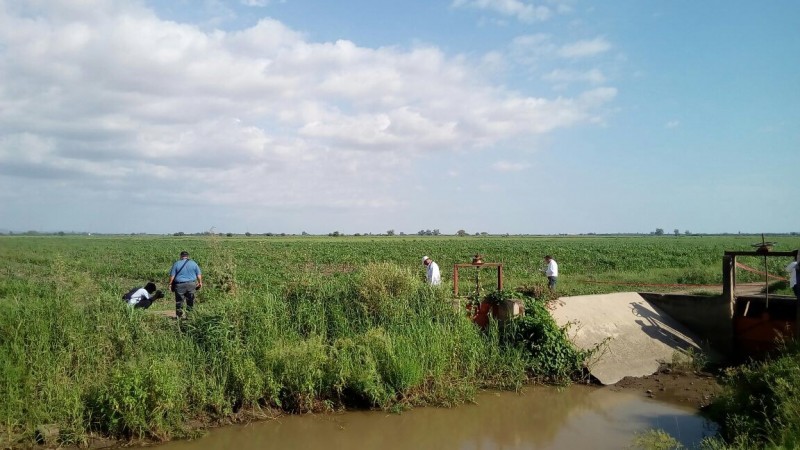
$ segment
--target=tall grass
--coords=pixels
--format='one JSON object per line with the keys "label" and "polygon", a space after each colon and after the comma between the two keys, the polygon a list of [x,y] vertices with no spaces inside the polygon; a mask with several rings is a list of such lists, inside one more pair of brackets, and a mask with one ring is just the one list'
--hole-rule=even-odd
{"label": "tall grass", "polygon": [[725,390],[718,400],[712,405],[712,415],[722,426],[721,438],[714,442],[714,448],[725,449],[793,449],[800,448],[800,345],[794,343],[783,354],[770,360],[754,362],[729,370],[725,379]]}
{"label": "tall grass", "polygon": [[428,404],[453,405],[470,399],[482,387],[516,388],[531,378],[547,379],[550,369],[561,376],[577,368],[536,365],[537,351],[508,340],[509,334],[493,323],[486,332],[480,330],[460,311],[454,311],[446,291],[428,286],[409,270],[393,264],[375,263],[336,277],[303,274],[279,289],[226,287],[206,292],[188,321],[174,321],[149,312],[129,309],[116,295],[90,288],[91,280],[58,261],[53,270],[62,280],[54,282],[48,296],[11,296],[0,301],[0,399],[0,441],[4,446],[33,441],[38,426],[56,424],[61,444],[84,444],[92,432],[119,438],[168,439],[190,433],[189,422],[234,419],[239,412],[275,408],[290,412],[318,411],[339,408],[394,408]]}
{"label": "tall grass", "polygon": [[[585,283],[589,281],[719,283],[722,251],[749,248],[752,238],[392,238],[338,239],[192,238],[1,237],[0,242],[0,447],[31,443],[40,425],[57,424],[60,443],[84,444],[93,432],[119,438],[167,439],[191,433],[192,423],[234,419],[244,412],[271,409],[298,412],[354,407],[399,408],[428,404],[451,405],[470,399],[480,387],[515,388],[532,379],[561,383],[577,374],[584,355],[571,347],[538,300],[527,305],[529,316],[504,329],[493,323],[483,332],[450,304],[448,288],[433,289],[425,285],[418,255],[432,254],[443,269],[446,287],[452,280],[449,268],[478,252],[504,265],[506,286],[544,286],[539,270],[542,254],[554,254],[562,269],[559,291],[562,295],[629,290],[629,286]],[[177,322],[152,313],[128,309],[118,297],[131,287],[152,279],[163,286],[170,263],[186,248],[204,269],[205,284],[189,322]],[[792,416],[789,406],[776,409],[781,425]],[[785,238],[783,250],[800,247],[800,238]],[[786,261],[770,261],[770,273],[780,273]],[[741,428],[752,439],[775,436]],[[151,309],[172,309],[166,300]],[[775,394],[792,398],[788,388]],[[461,274],[465,289],[471,277]]]}

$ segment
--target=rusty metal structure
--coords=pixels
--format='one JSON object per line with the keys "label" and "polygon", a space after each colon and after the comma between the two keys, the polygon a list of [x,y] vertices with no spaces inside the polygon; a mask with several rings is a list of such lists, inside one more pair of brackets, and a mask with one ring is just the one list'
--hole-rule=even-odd
{"label": "rusty metal structure", "polygon": [[479,271],[484,268],[495,268],[497,272],[497,290],[503,290],[503,263],[488,263],[483,261],[483,257],[479,254],[475,254],[471,263],[454,264],[453,275],[453,293],[455,298],[458,298],[459,294],[459,289],[458,285],[459,279],[459,270],[465,268],[473,268],[477,270],[476,275],[476,291],[479,296],[480,294]]}
{"label": "rusty metal structure", "polygon": [[[784,251],[771,251],[771,247],[760,247],[753,251],[725,251],[723,258],[723,296],[733,302],[735,296],[736,272],[735,272],[737,256],[759,256],[763,257],[766,265],[766,261],[767,257],[791,257],[797,260],[800,250]],[[768,287],[768,279],[766,267],[765,268],[765,287]],[[768,289],[765,289],[768,300]]]}
{"label": "rusty metal structure", "polygon": [[[769,278],[767,267],[767,259],[771,257],[790,257],[797,261],[800,250],[784,251],[772,251],[774,243],[764,241],[762,234],[762,243],[753,245],[754,251],[725,251],[723,258],[723,290],[721,298],[730,305],[730,314],[733,324],[734,345],[741,352],[749,354],[760,354],[774,349],[778,341],[792,335],[795,339],[800,339],[800,307],[797,300],[778,296],[772,301],[774,306],[770,307]],[[737,258],[739,256],[762,257],[764,264],[764,296],[735,295]]]}

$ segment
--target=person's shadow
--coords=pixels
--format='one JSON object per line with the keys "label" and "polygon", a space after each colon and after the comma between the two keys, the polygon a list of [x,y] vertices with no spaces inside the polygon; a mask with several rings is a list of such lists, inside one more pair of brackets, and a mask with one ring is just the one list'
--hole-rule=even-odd
{"label": "person's shadow", "polygon": [[642,318],[635,321],[641,327],[643,332],[650,337],[659,341],[671,347],[679,349],[683,351],[697,350],[697,346],[686,336],[673,329],[673,327],[664,322],[661,317],[655,314],[650,310],[642,306],[642,304],[637,302],[632,302],[631,306],[633,314]]}

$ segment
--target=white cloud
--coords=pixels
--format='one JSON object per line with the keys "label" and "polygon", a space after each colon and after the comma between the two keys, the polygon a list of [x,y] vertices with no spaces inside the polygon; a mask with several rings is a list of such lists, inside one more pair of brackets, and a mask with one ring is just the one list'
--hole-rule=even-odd
{"label": "white cloud", "polygon": [[612,87],[601,87],[592,89],[583,93],[579,96],[580,103],[585,108],[590,109],[604,104],[615,98],[617,93],[617,89]]}
{"label": "white cloud", "polygon": [[556,69],[541,77],[546,81],[557,84],[567,84],[579,82],[597,85],[605,83],[607,79],[599,69],[592,69],[582,72],[565,69]]}
{"label": "white cloud", "polygon": [[[514,38],[509,47],[509,52],[515,61],[526,65],[535,66],[544,62],[563,65],[565,59],[571,60],[567,64],[572,64],[583,59],[599,56],[611,50],[613,45],[604,38],[599,37],[563,44],[557,43],[557,38],[552,35],[543,33],[521,35]],[[550,77],[571,77],[575,80],[577,72],[573,69],[566,69],[559,67],[551,70]],[[597,80],[604,75],[597,69],[591,69],[583,73],[585,81],[603,83]]]}
{"label": "white cloud", "polygon": [[[536,98],[492,84],[476,62],[448,55],[436,47],[400,48],[368,48],[349,41],[312,42],[303,34],[269,18],[241,31],[204,30],[197,26],[160,19],[153,11],[123,2],[52,0],[0,6],[0,130],[0,179],[48,180],[48,186],[59,185],[63,192],[99,192],[116,201],[154,201],[170,204],[201,203],[291,207],[398,207],[393,190],[413,160],[434,152],[467,151],[505,141],[526,140],[538,134],[595,120],[597,113],[617,92],[605,87],[574,97]],[[512,11],[518,2],[482,2]],[[502,60],[498,54],[489,54],[483,61]]]}
{"label": "white cloud", "polygon": [[[484,10],[488,10],[502,15],[514,17],[523,22],[545,21],[552,17],[553,11],[548,7],[518,0],[454,0],[452,4],[453,8],[461,8],[465,7]],[[559,9],[563,12],[568,10]]]}
{"label": "white cloud", "polygon": [[556,53],[557,47],[552,41],[552,36],[542,33],[530,35],[523,35],[515,37],[510,44],[510,51],[516,60],[530,63],[542,58],[551,57]]}
{"label": "white cloud", "polygon": [[677,120],[670,120],[672,121],[668,121],[665,125],[666,128],[675,128],[679,126],[680,124],[681,123]]}
{"label": "white cloud", "polygon": [[598,37],[591,40],[583,40],[562,46],[558,51],[558,55],[563,58],[572,59],[591,57],[607,52],[611,49],[611,44],[602,37]]}
{"label": "white cloud", "polygon": [[529,168],[531,164],[520,162],[512,162],[501,160],[493,163],[491,167],[495,170],[501,172],[517,172],[525,170]]}

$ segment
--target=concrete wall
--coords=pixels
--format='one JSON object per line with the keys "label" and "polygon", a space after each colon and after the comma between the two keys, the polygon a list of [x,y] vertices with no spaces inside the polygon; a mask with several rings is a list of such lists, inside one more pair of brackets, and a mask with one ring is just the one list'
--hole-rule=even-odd
{"label": "concrete wall", "polygon": [[685,326],[700,337],[703,341],[708,343],[713,349],[727,357],[734,355],[734,341],[732,317],[733,315],[732,306],[729,300],[722,296],[703,296],[674,294],[640,293],[643,298],[657,307]]}

